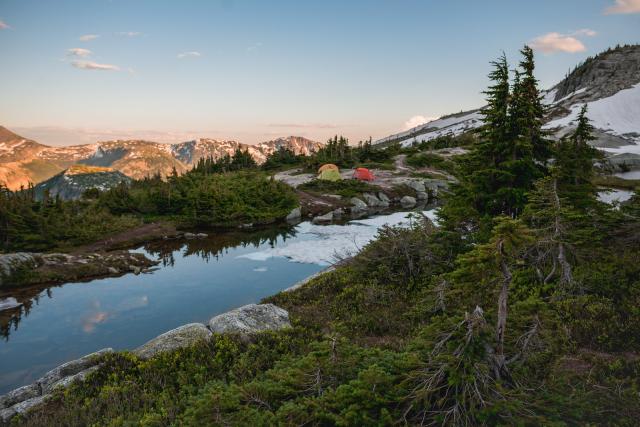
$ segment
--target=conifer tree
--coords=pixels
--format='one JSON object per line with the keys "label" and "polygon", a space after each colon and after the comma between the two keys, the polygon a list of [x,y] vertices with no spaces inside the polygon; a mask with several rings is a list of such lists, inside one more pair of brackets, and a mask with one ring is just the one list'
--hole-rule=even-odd
{"label": "conifer tree", "polygon": [[520,134],[530,145],[534,158],[539,164],[544,165],[552,155],[552,145],[542,127],[545,111],[538,86],[538,82],[534,75],[535,66],[533,50],[526,44],[520,52],[523,57],[519,64],[520,68],[518,73],[521,78],[517,88],[514,88],[514,92],[518,91],[519,105],[519,110],[516,118]]}
{"label": "conifer tree", "polygon": [[593,128],[587,116],[587,104],[582,107],[578,116],[576,129],[567,138],[563,138],[557,145],[555,155],[556,159],[555,166],[558,177],[558,187],[561,195],[568,198],[572,204],[579,208],[586,208],[594,205],[596,201],[596,188],[592,181],[594,173],[593,161],[601,156],[596,148],[590,147],[589,142],[595,139],[592,134]]}
{"label": "conifer tree", "polygon": [[545,173],[545,164],[549,157],[549,143],[542,129],[544,111],[533,72],[535,68],[532,49],[526,46],[521,51],[523,58],[510,86],[509,67],[504,53],[498,60],[492,62],[493,69],[489,75],[493,83],[485,92],[487,96],[487,105],[482,111],[484,125],[480,128],[478,141],[474,144],[470,153],[461,163],[461,184],[454,188],[454,194],[442,211],[443,226],[450,228],[455,224],[467,224],[465,228],[485,228],[480,225],[490,223],[486,220],[492,216],[505,215],[514,218],[521,214],[526,202],[526,195],[533,187],[533,183]]}

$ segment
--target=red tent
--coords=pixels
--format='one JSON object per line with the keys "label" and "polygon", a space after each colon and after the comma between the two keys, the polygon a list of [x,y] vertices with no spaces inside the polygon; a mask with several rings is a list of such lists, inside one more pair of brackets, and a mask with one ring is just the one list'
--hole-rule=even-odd
{"label": "red tent", "polygon": [[359,180],[368,181],[373,181],[375,178],[371,171],[366,168],[356,168],[353,175],[354,178]]}

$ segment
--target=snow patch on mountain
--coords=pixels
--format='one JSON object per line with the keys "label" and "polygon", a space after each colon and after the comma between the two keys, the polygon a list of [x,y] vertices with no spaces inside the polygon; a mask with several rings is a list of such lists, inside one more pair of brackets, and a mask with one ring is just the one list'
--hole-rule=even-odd
{"label": "snow patch on mountain", "polygon": [[[631,142],[631,151],[626,147],[606,149],[611,152],[633,152],[640,153],[640,147],[632,143],[640,141],[640,83],[631,88],[622,90],[609,97],[586,103],[588,107],[587,117],[591,120],[593,126],[610,134],[624,138]],[[548,122],[544,127],[550,129],[575,125],[578,115],[583,104],[578,103],[570,106],[570,115]],[[632,149],[638,147],[637,151]]]}
{"label": "snow patch on mountain", "polygon": [[456,136],[468,131],[476,128],[482,125],[482,116],[480,110],[473,110],[471,111],[445,116],[416,127],[407,131],[401,132],[378,140],[373,144],[378,144],[396,142],[400,143],[403,147],[411,146],[414,143],[431,140],[438,137],[449,135]]}

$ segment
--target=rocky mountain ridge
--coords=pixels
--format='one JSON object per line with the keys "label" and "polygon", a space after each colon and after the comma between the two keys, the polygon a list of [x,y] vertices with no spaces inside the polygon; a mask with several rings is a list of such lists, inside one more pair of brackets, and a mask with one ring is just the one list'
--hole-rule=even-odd
{"label": "rocky mountain ridge", "polygon": [[[548,108],[546,128],[550,130],[555,137],[560,137],[572,130],[580,108],[586,103],[589,109],[588,116],[592,121],[597,138],[594,145],[605,150],[612,156],[623,155],[640,157],[640,86],[640,45],[626,45],[612,48],[586,60],[550,89],[542,92],[543,102]],[[480,109],[445,116],[403,132],[380,139],[374,143],[384,145],[396,143],[408,146],[416,142],[426,141],[445,135],[456,136],[474,129],[482,125]]]}
{"label": "rocky mountain ridge", "polygon": [[36,193],[36,198],[42,199],[47,192],[50,197],[60,196],[63,199],[76,199],[82,196],[85,191],[92,188],[96,188],[103,191],[116,186],[122,182],[130,182],[131,178],[120,172],[111,168],[81,165],[74,165],[51,178],[36,185],[34,189]]}
{"label": "rocky mountain ridge", "polygon": [[307,154],[320,148],[322,144],[302,137],[292,136],[264,142],[254,145],[245,144],[230,140],[219,140],[203,138],[198,140],[169,144],[140,140],[120,140],[99,142],[94,144],[55,147],[44,145],[16,134],[0,125],[0,183],[4,183],[9,189],[17,189],[30,183],[38,183],[50,178],[75,164],[112,168],[131,178],[138,179],[159,173],[164,176],[170,173],[175,168],[178,173],[183,173],[190,169],[194,163],[203,157],[219,158],[227,154],[232,155],[236,149],[248,150],[258,164],[264,162],[267,156],[281,147],[289,148],[297,154]]}

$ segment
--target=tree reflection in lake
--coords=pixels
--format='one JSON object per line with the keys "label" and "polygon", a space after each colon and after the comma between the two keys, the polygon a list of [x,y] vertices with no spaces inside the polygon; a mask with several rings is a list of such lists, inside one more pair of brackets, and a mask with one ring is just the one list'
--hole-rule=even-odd
{"label": "tree reflection in lake", "polygon": [[[297,234],[294,226],[282,225],[249,232],[245,231],[235,231],[216,234],[203,239],[177,239],[161,240],[148,243],[137,249],[142,249],[150,256],[155,257],[162,262],[163,267],[173,267],[175,263],[175,255],[178,251],[182,251],[182,257],[197,256],[208,262],[213,259],[217,261],[228,252],[229,248],[253,246],[257,248],[265,244],[275,246],[279,239],[283,242]],[[16,331],[21,320],[27,316],[42,297],[53,298],[53,289],[64,285],[36,286],[4,290],[0,292],[0,302],[15,299],[16,304],[7,304],[5,308],[0,310],[0,336],[7,342],[12,331]]]}
{"label": "tree reflection in lake", "polygon": [[262,245],[268,244],[273,248],[280,238],[283,242],[296,236],[296,230],[294,226],[284,226],[272,227],[250,232],[242,231],[227,232],[201,239],[172,239],[155,241],[144,245],[142,249],[154,256],[165,266],[173,266],[175,262],[174,255],[178,250],[183,250],[182,256],[185,257],[193,255],[197,255],[207,262],[213,259],[217,260],[226,254],[228,249],[238,247],[245,247],[252,246],[257,248]]}

